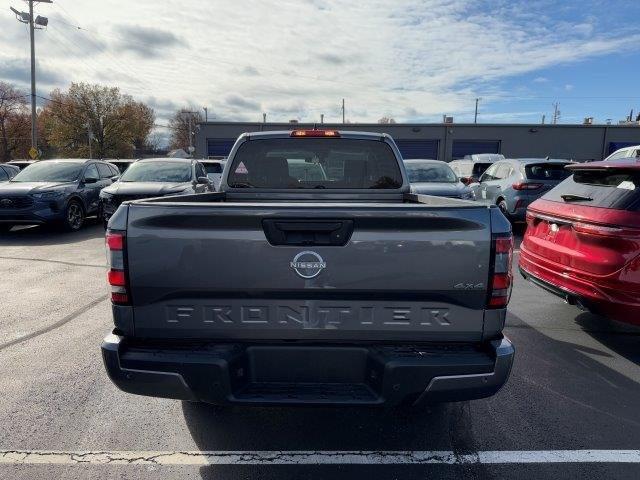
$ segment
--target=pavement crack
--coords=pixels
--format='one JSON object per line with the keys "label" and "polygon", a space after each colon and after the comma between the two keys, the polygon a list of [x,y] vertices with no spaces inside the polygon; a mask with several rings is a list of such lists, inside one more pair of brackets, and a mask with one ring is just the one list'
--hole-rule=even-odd
{"label": "pavement crack", "polygon": [[64,265],[82,267],[95,268],[106,268],[106,265],[86,264],[74,262],[70,262],[58,260],[45,259],[35,258],[15,257],[9,256],[0,256],[0,259],[14,260],[23,261],[28,261],[48,263],[60,264]]}
{"label": "pavement crack", "polygon": [[29,340],[49,332],[62,326],[104,301],[109,297],[106,294],[99,297],[88,304],[76,310],[54,323],[44,328],[2,344],[0,344],[0,351],[22,342]]}

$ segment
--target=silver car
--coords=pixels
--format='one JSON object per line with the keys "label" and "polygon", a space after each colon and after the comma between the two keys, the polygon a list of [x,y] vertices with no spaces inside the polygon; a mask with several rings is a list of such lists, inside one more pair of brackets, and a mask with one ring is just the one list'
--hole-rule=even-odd
{"label": "silver car", "polygon": [[408,178],[411,185],[411,192],[413,193],[453,198],[470,199],[474,198],[471,188],[463,184],[458,177],[447,163],[443,161],[428,159],[406,159],[404,163]]}
{"label": "silver car", "polygon": [[568,160],[540,158],[523,158],[519,159],[507,159],[496,162],[489,167],[480,178],[480,182],[472,185],[477,200],[497,205],[505,216],[512,221],[524,221],[527,207],[532,202],[554,187],[571,174],[564,167],[572,162]]}

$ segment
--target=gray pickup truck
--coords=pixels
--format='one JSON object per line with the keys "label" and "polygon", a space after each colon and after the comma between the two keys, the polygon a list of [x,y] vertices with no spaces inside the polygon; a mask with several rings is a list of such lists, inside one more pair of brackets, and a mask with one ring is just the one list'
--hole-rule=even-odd
{"label": "gray pickup truck", "polygon": [[[510,224],[496,207],[463,200],[412,195],[398,148],[387,134],[323,130],[245,133],[235,143],[223,173],[220,192],[124,202],[108,223],[107,240],[114,329],[102,342],[102,354],[109,377],[120,389],[131,393],[224,405],[309,404],[417,406],[432,402],[482,398],[495,394],[508,379],[514,356],[513,345],[502,334],[511,288],[512,237]],[[299,168],[304,161],[312,168]]]}

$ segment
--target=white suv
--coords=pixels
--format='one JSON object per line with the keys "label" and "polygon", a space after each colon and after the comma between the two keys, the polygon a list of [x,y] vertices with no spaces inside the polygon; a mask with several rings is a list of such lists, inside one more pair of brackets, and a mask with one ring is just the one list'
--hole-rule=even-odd
{"label": "white suv", "polygon": [[640,145],[631,146],[627,147],[617,150],[610,155],[603,160],[605,161],[614,160],[623,158],[636,157],[640,157]]}

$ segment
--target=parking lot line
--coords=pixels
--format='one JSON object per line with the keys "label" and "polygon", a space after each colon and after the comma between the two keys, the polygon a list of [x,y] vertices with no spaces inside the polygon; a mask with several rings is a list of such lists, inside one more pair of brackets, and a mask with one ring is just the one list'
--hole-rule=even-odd
{"label": "parking lot line", "polygon": [[246,465],[308,465],[327,464],[331,465],[412,464],[521,464],[544,463],[640,463],[640,450],[555,450],[533,451],[483,451],[471,454],[460,455],[450,451],[181,451],[76,451],[20,450],[0,450],[0,464],[78,464],[101,465]]}

